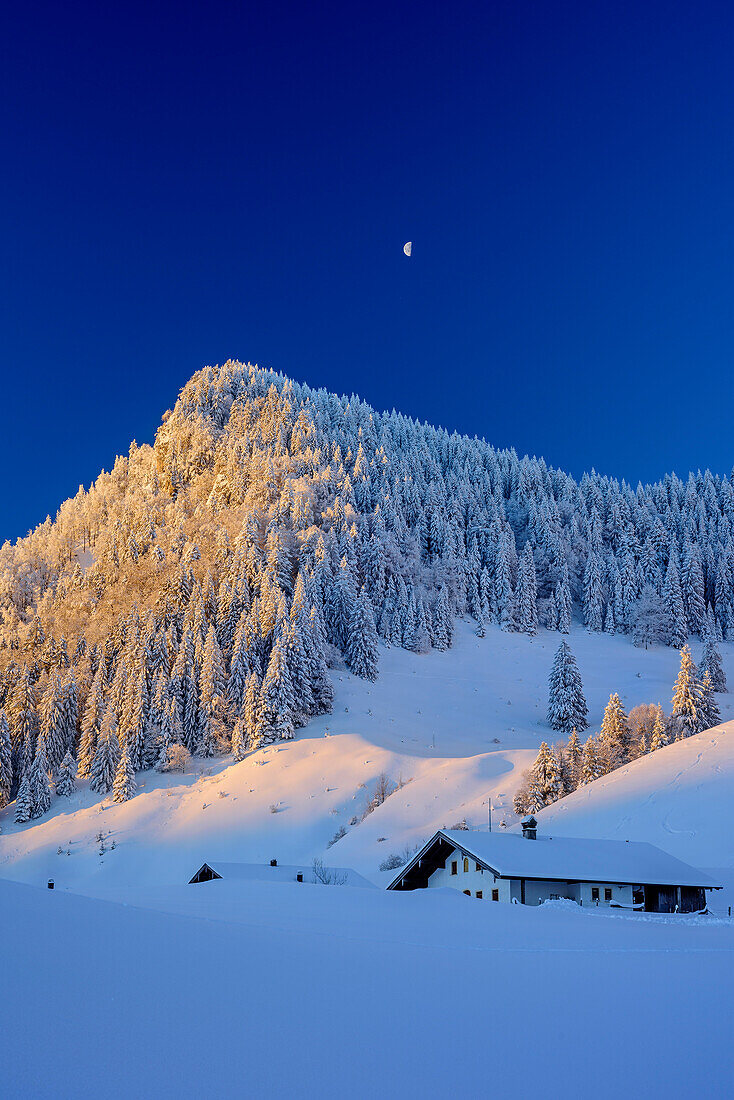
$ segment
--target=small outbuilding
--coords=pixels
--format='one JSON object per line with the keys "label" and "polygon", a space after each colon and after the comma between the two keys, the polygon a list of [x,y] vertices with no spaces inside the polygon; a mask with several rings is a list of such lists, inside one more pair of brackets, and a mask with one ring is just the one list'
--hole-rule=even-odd
{"label": "small outbuilding", "polygon": [[297,883],[304,883],[358,887],[374,889],[374,884],[350,868],[325,867],[321,863],[316,867],[282,865],[274,859],[268,864],[257,864],[235,863],[217,860],[203,863],[190,879],[189,884],[202,883],[221,879],[240,882]]}
{"label": "small outbuilding", "polygon": [[388,890],[405,890],[441,887],[453,887],[474,898],[499,902],[538,905],[547,900],[570,899],[580,905],[643,909],[659,913],[694,913],[706,909],[706,891],[722,888],[706,875],[656,847],[643,842],[544,837],[537,838],[537,822],[532,817],[523,823],[523,834],[440,829],[389,883]]}

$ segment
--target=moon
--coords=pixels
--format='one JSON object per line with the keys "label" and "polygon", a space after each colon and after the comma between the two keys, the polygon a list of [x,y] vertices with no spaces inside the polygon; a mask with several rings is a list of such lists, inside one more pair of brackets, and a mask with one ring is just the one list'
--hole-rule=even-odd
{"label": "moon", "polygon": [[413,242],[409,241],[404,244],[403,249],[404,254],[408,257],[410,257],[412,253],[412,243]]}

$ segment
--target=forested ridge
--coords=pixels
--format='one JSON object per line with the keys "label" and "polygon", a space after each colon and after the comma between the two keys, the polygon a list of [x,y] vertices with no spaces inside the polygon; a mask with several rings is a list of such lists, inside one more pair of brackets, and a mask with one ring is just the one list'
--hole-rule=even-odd
{"label": "forested ridge", "polygon": [[278,374],[232,361],[197,372],[164,418],[153,445],[137,445],[27,537],[0,551],[0,806],[18,794],[18,821],[46,811],[52,785],[72,790],[77,774],[121,801],[135,791],[135,773],[148,766],[174,767],[182,752],[236,754],[292,735],[314,715],[330,711],[332,695],[328,669],[345,663],[360,677],[378,676],[380,642],[419,652],[451,646],[455,616],[470,615],[481,634],[488,621],[532,636],[540,625],[567,635],[575,619],[591,630],[630,634],[636,642],[683,646],[689,634],[724,637],[734,629],[734,482],[707,472],[636,487],[591,473],[578,481],[543,462],[392,413],[378,413],[356,396],[342,397],[295,383]]}

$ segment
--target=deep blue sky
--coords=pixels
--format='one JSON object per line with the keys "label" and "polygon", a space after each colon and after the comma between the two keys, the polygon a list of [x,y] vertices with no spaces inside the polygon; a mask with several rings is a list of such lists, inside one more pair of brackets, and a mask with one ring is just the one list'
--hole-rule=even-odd
{"label": "deep blue sky", "polygon": [[[0,539],[24,534],[136,439],[151,441],[161,415],[197,368],[235,356],[447,426],[538,455],[577,474],[591,467],[637,482],[702,466],[727,474],[733,463],[731,373],[734,343],[734,17],[731,4],[458,3],[380,4],[24,4],[6,5],[0,57],[2,99],[1,270]],[[401,252],[406,239],[415,241],[410,261]]]}

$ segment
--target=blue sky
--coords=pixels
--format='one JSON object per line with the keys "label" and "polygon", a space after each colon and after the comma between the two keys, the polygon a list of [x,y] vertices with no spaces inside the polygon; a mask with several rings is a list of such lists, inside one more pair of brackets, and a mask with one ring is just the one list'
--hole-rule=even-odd
{"label": "blue sky", "polygon": [[[6,20],[1,67],[5,164],[0,179],[1,276],[0,539],[22,535],[137,440],[151,442],[161,415],[197,368],[235,356],[341,392],[358,392],[370,402],[535,454],[578,475],[591,467],[635,482],[701,466],[727,475],[734,461],[730,440],[734,269],[734,14],[730,5],[519,3],[486,4],[17,5]],[[401,250],[407,239],[415,241],[411,260]]]}

